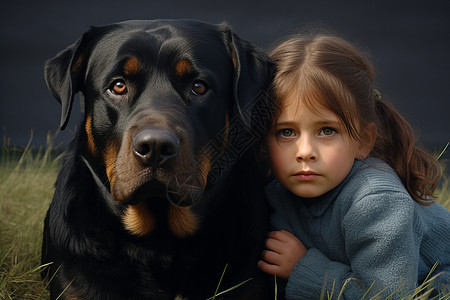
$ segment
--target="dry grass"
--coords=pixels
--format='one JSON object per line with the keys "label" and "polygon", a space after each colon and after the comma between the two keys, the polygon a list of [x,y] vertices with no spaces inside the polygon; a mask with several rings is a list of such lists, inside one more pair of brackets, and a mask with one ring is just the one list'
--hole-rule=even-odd
{"label": "dry grass", "polygon": [[53,188],[59,165],[57,159],[51,158],[51,147],[46,151],[31,151],[28,147],[23,151],[5,147],[1,152],[0,171],[0,299],[49,299],[40,279],[39,270],[43,220],[53,193]]}

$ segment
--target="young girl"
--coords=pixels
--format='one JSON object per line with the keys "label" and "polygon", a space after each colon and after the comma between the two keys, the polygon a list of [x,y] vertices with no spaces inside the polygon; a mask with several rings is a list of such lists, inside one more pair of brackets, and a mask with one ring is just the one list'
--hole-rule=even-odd
{"label": "young girl", "polygon": [[449,293],[450,273],[450,211],[431,200],[441,174],[440,166],[433,158],[415,146],[412,128],[390,105],[382,100],[379,92],[373,88],[374,76],[373,67],[360,51],[346,41],[336,37],[320,35],[312,38],[300,37],[291,39],[278,46],[271,55],[278,65],[273,85],[273,95],[278,107],[272,127],[266,139],[266,147],[272,172],[276,179],[266,187],[266,193],[274,211],[271,221],[275,231],[269,233],[259,266],[264,272],[287,279],[286,298],[291,299],[319,298],[323,287],[337,297],[347,279],[343,295],[344,299],[361,299],[367,291],[366,299],[379,294],[383,300],[391,294],[394,299],[403,296],[424,281],[434,264],[439,263],[433,275],[440,273],[433,286],[437,292]]}

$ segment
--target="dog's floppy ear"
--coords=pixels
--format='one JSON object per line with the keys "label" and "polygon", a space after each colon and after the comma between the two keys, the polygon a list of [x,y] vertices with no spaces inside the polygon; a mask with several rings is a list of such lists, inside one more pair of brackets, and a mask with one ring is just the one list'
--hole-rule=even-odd
{"label": "dog's floppy ear", "polygon": [[81,42],[81,40],[57,54],[57,56],[45,62],[44,74],[47,86],[57,101],[61,103],[62,107],[60,125],[60,129],[63,130],[66,126],[68,122],[72,106],[74,96],[79,90],[80,71],[84,63],[84,58],[80,56],[76,56],[77,51]]}
{"label": "dog's floppy ear", "polygon": [[[234,69],[234,89],[235,107],[238,115],[249,128],[254,128],[254,124],[252,124],[252,113],[257,105],[269,105],[266,92],[272,79],[275,66],[272,60],[264,53],[247,41],[240,38],[231,31],[230,27],[224,25],[227,38],[228,46]],[[270,109],[268,106],[266,109]],[[259,124],[263,126],[264,124]]]}
{"label": "dog's floppy ear", "polygon": [[53,58],[46,61],[44,69],[44,74],[46,83],[49,89],[57,101],[61,103],[62,107],[60,125],[61,131],[65,128],[69,120],[70,115],[75,94],[81,90],[82,82],[92,47],[97,39],[109,30],[110,26],[93,27],[85,33],[81,39],[60,52]]}

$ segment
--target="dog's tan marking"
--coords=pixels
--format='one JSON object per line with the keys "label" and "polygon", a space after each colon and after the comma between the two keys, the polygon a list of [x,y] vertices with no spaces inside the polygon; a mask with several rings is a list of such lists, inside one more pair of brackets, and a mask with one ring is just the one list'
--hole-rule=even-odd
{"label": "dog's tan marking", "polygon": [[171,205],[169,209],[168,217],[169,227],[174,235],[178,237],[183,238],[189,236],[193,234],[197,231],[199,224],[198,217],[193,213],[189,207],[179,207]]}
{"label": "dog's tan marking", "polygon": [[140,63],[138,59],[136,57],[132,56],[128,58],[128,59],[125,63],[123,69],[125,75],[130,76],[136,75],[139,72],[140,68]]}
{"label": "dog's tan marking", "polygon": [[210,156],[206,153],[204,153],[200,158],[198,162],[198,167],[200,174],[199,174],[202,181],[202,188],[204,188],[206,186],[207,182],[207,178],[209,173],[211,169],[211,161]]}
{"label": "dog's tan marking", "polygon": [[86,120],[85,126],[85,130],[87,135],[87,141],[88,149],[94,157],[96,155],[97,151],[94,139],[92,132],[92,119],[91,115],[87,115]]}
{"label": "dog's tan marking", "polygon": [[176,64],[175,71],[176,69],[176,74],[181,77],[191,72],[192,68],[191,63],[186,59],[182,59]]}
{"label": "dog's tan marking", "polygon": [[111,191],[113,191],[116,179],[116,163],[118,152],[114,145],[108,145],[105,149],[105,151],[103,157],[105,164],[106,172],[108,179],[110,183],[110,187]]}
{"label": "dog's tan marking", "polygon": [[142,236],[146,235],[152,232],[155,227],[155,222],[154,218],[152,214],[144,202],[142,202],[135,205],[128,206],[124,216],[123,215],[122,221],[126,229],[135,235]]}

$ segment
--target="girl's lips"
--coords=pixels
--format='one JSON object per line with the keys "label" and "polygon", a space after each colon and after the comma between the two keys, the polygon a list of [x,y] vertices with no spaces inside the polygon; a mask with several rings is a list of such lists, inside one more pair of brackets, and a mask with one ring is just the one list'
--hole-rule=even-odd
{"label": "girl's lips", "polygon": [[319,175],[311,171],[302,171],[295,174],[293,175],[300,180],[306,181],[310,181],[315,179]]}

